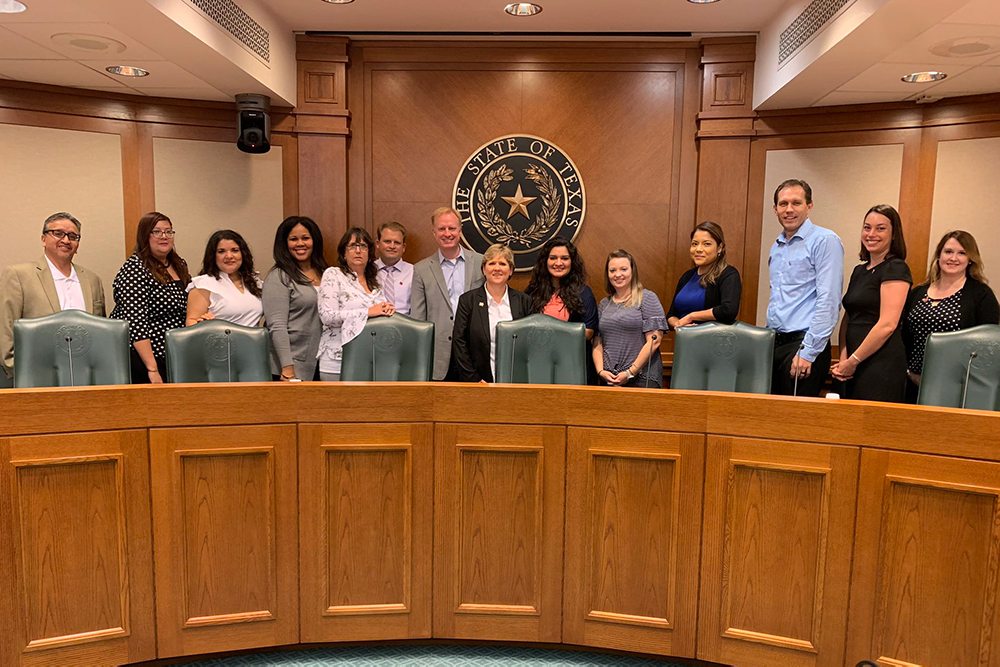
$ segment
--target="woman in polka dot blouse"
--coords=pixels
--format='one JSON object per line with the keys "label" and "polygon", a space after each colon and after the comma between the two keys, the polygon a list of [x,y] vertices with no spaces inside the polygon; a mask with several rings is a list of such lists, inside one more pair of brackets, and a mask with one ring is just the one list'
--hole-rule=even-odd
{"label": "woman in polka dot blouse", "polygon": [[113,291],[116,305],[110,317],[128,321],[130,334],[133,383],[162,383],[165,377],[165,334],[169,329],[184,327],[187,304],[186,286],[191,279],[186,262],[175,252],[173,224],[168,217],[158,212],[147,213],[139,222],[134,251],[113,280]]}
{"label": "woman in polka dot blouse", "polygon": [[907,402],[915,402],[921,377],[926,340],[931,333],[961,330],[982,324],[1000,324],[1000,304],[988,284],[978,246],[973,236],[965,231],[957,230],[946,233],[938,244],[929,268],[927,282],[914,287],[910,292],[905,305],[903,334],[907,355],[909,384],[907,390]]}

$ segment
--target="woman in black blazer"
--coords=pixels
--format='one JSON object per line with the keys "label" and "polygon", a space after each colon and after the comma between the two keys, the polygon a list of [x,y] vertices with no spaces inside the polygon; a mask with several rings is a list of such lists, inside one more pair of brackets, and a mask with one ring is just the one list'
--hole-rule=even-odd
{"label": "woman in black blazer", "polygon": [[913,287],[908,296],[904,308],[902,333],[907,356],[907,374],[910,381],[906,397],[909,402],[915,402],[921,377],[926,341],[931,333],[960,330],[983,324],[1000,324],[1000,305],[992,290],[988,287],[978,246],[973,236],[962,229],[946,233],[938,244],[928,272],[928,282]]}
{"label": "woman in black blazer", "polygon": [[739,313],[742,285],[738,270],[727,264],[725,242],[722,228],[714,222],[706,221],[697,225],[691,233],[690,253],[695,266],[683,274],[678,282],[670,308],[667,313],[668,323],[672,329],[709,321],[717,321],[729,324],[734,323]]}
{"label": "woman in black blazer", "polygon": [[494,244],[485,252],[482,262],[482,270],[486,280],[484,285],[463,294],[458,303],[452,337],[452,356],[460,381],[490,383],[495,381],[495,327],[498,322],[522,318],[532,313],[532,300],[526,294],[508,287],[507,283],[513,272],[514,260],[512,251],[504,245]]}

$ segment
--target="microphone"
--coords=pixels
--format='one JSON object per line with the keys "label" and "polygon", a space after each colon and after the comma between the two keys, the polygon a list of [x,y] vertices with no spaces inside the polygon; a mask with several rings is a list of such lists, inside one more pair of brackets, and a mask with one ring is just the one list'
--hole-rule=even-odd
{"label": "microphone", "polygon": [[[797,397],[797,387],[799,378],[799,374],[798,370],[795,374],[793,389],[793,397]],[[796,353],[796,357],[804,348],[804,342],[799,347]],[[794,362],[794,356],[793,358],[793,364]]]}
{"label": "microphone", "polygon": [[376,345],[375,347],[377,332],[375,331],[370,331],[371,339],[372,361],[372,381],[376,381]]}
{"label": "microphone", "polygon": [[72,345],[73,339],[71,335],[67,334],[65,337],[67,344],[67,348],[69,363],[70,386],[75,386],[75,381],[73,364],[73,360]]}
{"label": "microphone", "polygon": [[970,352],[969,359],[967,363],[967,367],[961,405],[960,407],[964,409],[966,405],[968,387],[971,371],[971,365],[974,359],[978,357],[978,352],[974,350]]}
{"label": "microphone", "polygon": [[511,335],[512,337],[512,345],[510,367],[510,382],[514,384],[514,363],[516,347],[516,341],[518,336],[515,332]]}
{"label": "microphone", "polygon": [[658,336],[654,333],[651,338],[650,348],[651,347],[649,358],[647,363],[646,378],[645,388],[649,389],[649,384],[651,372],[651,367],[653,359],[653,348],[655,344]]}
{"label": "microphone", "polygon": [[227,328],[224,331],[226,337],[227,347],[227,374],[228,382],[232,383],[231,355],[231,330]]}

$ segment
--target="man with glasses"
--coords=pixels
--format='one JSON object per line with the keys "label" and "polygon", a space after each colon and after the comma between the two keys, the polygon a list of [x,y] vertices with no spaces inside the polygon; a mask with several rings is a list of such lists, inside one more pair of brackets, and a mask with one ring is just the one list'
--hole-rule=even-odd
{"label": "man with glasses", "polygon": [[41,238],[44,254],[40,261],[8,266],[0,276],[0,366],[7,377],[12,377],[14,360],[13,325],[17,319],[42,317],[62,310],[79,309],[100,316],[105,316],[105,302],[103,286],[99,276],[72,261],[78,251],[81,237],[81,223],[69,213],[61,212],[49,216],[43,224]]}

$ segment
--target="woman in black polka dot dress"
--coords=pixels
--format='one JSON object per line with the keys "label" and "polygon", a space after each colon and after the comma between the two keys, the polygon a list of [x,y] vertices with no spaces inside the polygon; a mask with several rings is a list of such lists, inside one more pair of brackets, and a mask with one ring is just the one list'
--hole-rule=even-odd
{"label": "woman in black polka dot dress", "polygon": [[133,383],[162,383],[165,379],[165,334],[169,329],[184,327],[187,304],[186,286],[191,279],[186,263],[174,250],[174,232],[170,219],[161,213],[150,212],[139,221],[136,243],[132,256],[127,260],[113,281],[113,291],[116,305],[110,317],[129,321]]}
{"label": "woman in black polka dot dress", "polygon": [[961,230],[946,233],[937,245],[928,273],[928,281],[910,290],[905,309],[903,336],[907,353],[909,385],[907,391],[907,402],[915,402],[921,377],[926,341],[930,333],[955,331],[983,324],[1000,324],[1000,303],[987,283],[977,243],[972,235]]}

